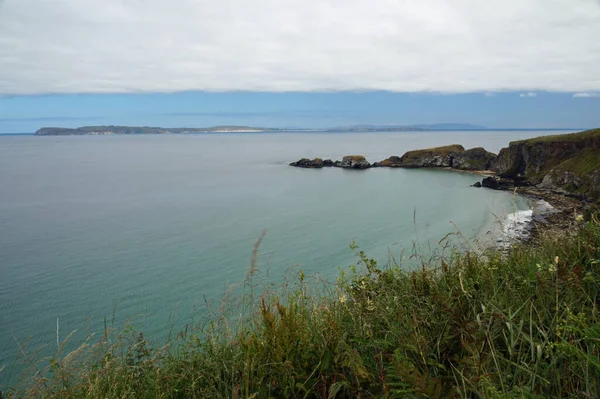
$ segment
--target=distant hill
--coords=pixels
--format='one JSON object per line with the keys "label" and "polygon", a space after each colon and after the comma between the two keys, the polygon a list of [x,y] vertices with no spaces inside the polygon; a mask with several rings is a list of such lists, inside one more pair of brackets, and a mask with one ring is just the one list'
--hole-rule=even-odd
{"label": "distant hill", "polygon": [[488,127],[483,126],[461,123],[442,123],[438,124],[426,124],[412,125],[410,126],[421,128],[424,130],[486,130]]}
{"label": "distant hill", "polygon": [[488,128],[482,126],[460,123],[441,123],[439,124],[427,124],[405,125],[362,125],[342,126],[325,129],[328,131],[336,131],[341,132],[345,131],[352,132],[381,132],[404,131],[419,131],[442,130],[484,130]]}
{"label": "distant hill", "polygon": [[76,128],[45,127],[38,130],[35,134],[38,135],[100,135],[123,134],[127,135],[136,134],[179,134],[209,132],[273,132],[282,131],[282,129],[244,126],[217,126],[202,128],[176,128],[146,127],[110,126],[87,126]]}
{"label": "distant hill", "polygon": [[426,129],[415,126],[391,126],[369,125],[355,125],[351,126],[342,126],[325,129],[329,132],[382,132],[405,131],[421,131]]}
{"label": "distant hill", "polygon": [[49,127],[44,127],[38,130],[35,134],[41,136],[72,135],[122,135],[145,134],[177,134],[215,132],[274,132],[297,131],[316,131],[339,132],[387,132],[410,131],[443,130],[483,130],[487,128],[475,125],[455,123],[442,124],[404,125],[363,125],[341,126],[327,129],[273,128],[230,125],[206,127],[202,128],[168,128],[144,126],[140,127],[107,125],[105,126],[87,126],[75,128]]}

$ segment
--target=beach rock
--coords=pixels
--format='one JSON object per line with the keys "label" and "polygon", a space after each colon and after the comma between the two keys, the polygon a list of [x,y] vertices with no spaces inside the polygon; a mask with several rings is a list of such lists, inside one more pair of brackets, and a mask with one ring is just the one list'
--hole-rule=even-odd
{"label": "beach rock", "polygon": [[495,176],[489,176],[491,177],[486,177],[482,180],[481,185],[483,187],[489,188],[497,190],[504,190],[509,188],[513,188],[515,185],[513,180],[509,179],[502,178]]}
{"label": "beach rock", "polygon": [[343,168],[352,169],[366,169],[371,167],[370,163],[366,159],[364,156],[358,155],[350,155],[348,156],[344,156],[341,162],[336,161],[335,165]]}
{"label": "beach rock", "polygon": [[474,187],[478,188],[482,187],[482,183],[481,182],[477,182],[473,184],[472,187]]}
{"label": "beach rock", "polygon": [[326,167],[332,167],[334,166],[334,162],[330,159],[327,159],[323,161],[323,166]]}
{"label": "beach rock", "polygon": [[322,168],[326,165],[324,165],[324,161],[320,158],[315,158],[311,160],[307,158],[303,158],[295,162],[290,163],[289,165],[291,166],[303,168]]}

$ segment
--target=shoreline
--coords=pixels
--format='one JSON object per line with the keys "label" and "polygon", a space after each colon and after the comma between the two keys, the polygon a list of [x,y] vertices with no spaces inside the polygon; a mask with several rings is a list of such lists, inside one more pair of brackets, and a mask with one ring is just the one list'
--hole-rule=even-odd
{"label": "shoreline", "polygon": [[534,244],[547,234],[558,234],[567,235],[574,231],[579,225],[577,218],[582,217],[593,204],[575,197],[536,187],[518,187],[508,188],[504,187],[495,190],[509,192],[519,195],[531,201],[531,205],[528,210],[516,211],[506,215],[502,220],[498,220],[495,231],[491,229],[491,233],[502,238],[487,243],[488,247],[499,248],[508,248],[513,245],[525,244],[524,245]]}

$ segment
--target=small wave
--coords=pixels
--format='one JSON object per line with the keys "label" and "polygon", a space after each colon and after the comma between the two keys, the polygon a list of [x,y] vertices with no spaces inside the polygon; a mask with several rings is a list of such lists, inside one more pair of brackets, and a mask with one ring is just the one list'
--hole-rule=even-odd
{"label": "small wave", "polygon": [[531,225],[533,220],[533,208],[528,210],[523,210],[508,214],[506,218],[502,223],[503,240],[505,244],[509,244],[517,240],[529,237]]}
{"label": "small wave", "polygon": [[496,242],[501,246],[508,246],[520,240],[526,239],[530,236],[533,225],[538,222],[545,222],[546,216],[558,211],[545,200],[538,200],[531,204],[531,209],[517,211],[507,215],[505,219],[501,223],[501,238]]}

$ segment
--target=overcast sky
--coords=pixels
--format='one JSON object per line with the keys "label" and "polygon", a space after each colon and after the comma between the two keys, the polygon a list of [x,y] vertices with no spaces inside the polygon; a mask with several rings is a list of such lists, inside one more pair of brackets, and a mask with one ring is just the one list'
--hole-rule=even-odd
{"label": "overcast sky", "polygon": [[[600,94],[600,0],[198,0],[0,0],[0,96],[89,93],[174,93],[186,91],[215,92],[278,92],[385,91],[407,93],[484,93],[513,92],[521,98],[534,100],[539,92],[563,92],[577,99],[594,101]],[[15,119],[19,115],[7,114],[5,106],[0,112],[0,118]],[[48,117],[39,112],[31,117]]]}

